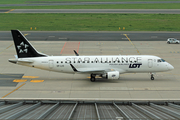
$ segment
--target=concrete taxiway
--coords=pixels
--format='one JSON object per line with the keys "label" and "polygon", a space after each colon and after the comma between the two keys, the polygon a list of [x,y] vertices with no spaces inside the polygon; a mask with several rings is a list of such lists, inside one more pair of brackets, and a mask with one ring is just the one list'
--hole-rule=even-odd
{"label": "concrete taxiway", "polygon": [[118,13],[135,14],[180,14],[180,9],[10,9],[8,10],[0,10],[0,13]]}
{"label": "concrete taxiway", "polygon": [[[180,69],[180,63],[179,65],[180,55],[179,44],[166,44],[166,41],[131,41],[131,36],[130,32],[127,36],[130,40],[126,39],[126,41],[105,41],[101,40],[93,41],[38,41],[31,41],[35,48],[39,51],[49,55],[74,55],[73,50],[78,51],[80,55],[116,55],[120,54],[125,55],[135,55],[139,54],[144,55],[155,55],[160,57],[164,59],[175,67],[173,71],[157,73],[154,81],[150,80],[150,76],[148,73],[130,74],[122,74],[119,80],[109,80],[97,78],[97,82],[90,82],[89,75],[83,74],[72,74],[58,73],[36,69],[17,65],[8,62],[8,59],[13,57],[16,53],[14,48],[13,41],[9,41],[5,40],[0,42],[0,82],[1,83],[0,90],[0,98],[32,98],[73,99],[89,99],[93,100],[100,99],[104,100],[108,99],[115,100],[123,100],[127,99],[134,100],[138,99],[139,100],[149,99],[180,100],[180,77],[179,73]],[[122,35],[121,37],[126,37]],[[137,49],[139,52],[138,54]]]}
{"label": "concrete taxiway", "polygon": [[[180,39],[180,32],[141,32],[143,31],[138,32],[130,31],[132,32],[124,31],[22,31],[23,34],[31,41],[126,41],[128,40],[126,36],[124,35],[129,35],[127,36],[131,38],[131,41],[165,41],[169,38],[173,38]],[[0,41],[4,41],[5,40],[7,41],[12,40],[12,36],[10,31],[0,31]]]}
{"label": "concrete taxiway", "polygon": [[131,2],[133,1],[123,2],[76,2],[78,1],[72,2],[67,2],[55,1],[51,2],[50,0],[50,2],[46,1],[29,1],[27,2],[25,3],[27,4],[0,4],[0,7],[16,6],[50,6],[65,5],[103,5],[110,4],[108,5],[115,4],[155,4],[162,3],[160,4],[167,3],[180,3],[180,1],[137,1]]}

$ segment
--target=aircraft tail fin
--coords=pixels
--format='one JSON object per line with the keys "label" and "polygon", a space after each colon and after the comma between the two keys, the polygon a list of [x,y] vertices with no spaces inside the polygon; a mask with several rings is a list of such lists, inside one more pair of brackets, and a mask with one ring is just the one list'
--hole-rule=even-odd
{"label": "aircraft tail fin", "polygon": [[13,37],[14,43],[18,57],[19,58],[34,57],[43,57],[48,56],[44,54],[37,51],[31,44],[23,34],[18,30],[11,30],[11,32]]}

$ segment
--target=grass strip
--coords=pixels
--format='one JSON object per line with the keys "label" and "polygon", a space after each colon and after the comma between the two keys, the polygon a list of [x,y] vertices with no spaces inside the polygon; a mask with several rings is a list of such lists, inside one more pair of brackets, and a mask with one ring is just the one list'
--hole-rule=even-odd
{"label": "grass strip", "polygon": [[6,7],[0,7],[0,9],[180,9],[180,3],[160,3],[158,4],[118,4],[102,5],[67,5],[51,6],[22,6]]}
{"label": "grass strip", "polygon": [[[33,30],[35,30],[35,26],[37,31],[117,31],[121,31],[124,26],[125,30],[122,31],[125,31],[180,31],[180,25],[179,23],[180,19],[180,15],[178,14],[124,14],[57,14],[21,14],[23,13],[18,14],[14,14],[8,13],[9,14],[2,13],[0,18],[0,30],[3,31],[8,31],[12,29],[18,29],[24,31],[28,30],[32,27]],[[119,30],[119,26],[121,29]]]}

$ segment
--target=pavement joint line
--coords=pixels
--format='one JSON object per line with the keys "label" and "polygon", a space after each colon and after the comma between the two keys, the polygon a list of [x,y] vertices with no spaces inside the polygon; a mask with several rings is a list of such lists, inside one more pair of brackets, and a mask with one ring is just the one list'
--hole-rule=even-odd
{"label": "pavement joint line", "polygon": [[4,13],[8,13],[15,10],[16,9],[12,9],[10,10]]}
{"label": "pavement joint line", "polygon": [[[97,76],[94,78],[103,78],[98,76]],[[88,77],[86,78],[90,78],[92,77]]]}
{"label": "pavement joint line", "polygon": [[80,41],[78,44],[77,52],[78,54],[80,43]]}
{"label": "pavement joint line", "polygon": [[125,37],[126,35],[126,37],[129,41],[135,48],[138,54],[140,55],[140,52],[139,51],[129,38],[127,35],[128,34],[123,34]]}
{"label": "pavement joint line", "polygon": [[62,53],[67,42],[66,41],[60,53],[61,55]]}
{"label": "pavement joint line", "polygon": [[167,74],[180,76],[180,74],[176,74],[170,73],[165,73],[167,76]]}
{"label": "pavement joint line", "polygon": [[26,84],[27,83],[24,83],[18,87],[4,96],[1,98],[4,98],[11,94]]}

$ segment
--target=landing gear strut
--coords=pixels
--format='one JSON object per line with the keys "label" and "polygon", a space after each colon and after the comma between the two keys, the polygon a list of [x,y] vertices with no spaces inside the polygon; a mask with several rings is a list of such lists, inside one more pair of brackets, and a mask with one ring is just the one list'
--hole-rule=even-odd
{"label": "landing gear strut", "polygon": [[91,74],[91,79],[90,77],[91,82],[95,82],[96,79],[95,78],[96,75],[95,74]]}
{"label": "landing gear strut", "polygon": [[152,72],[151,75],[151,80],[154,80],[154,76]]}

